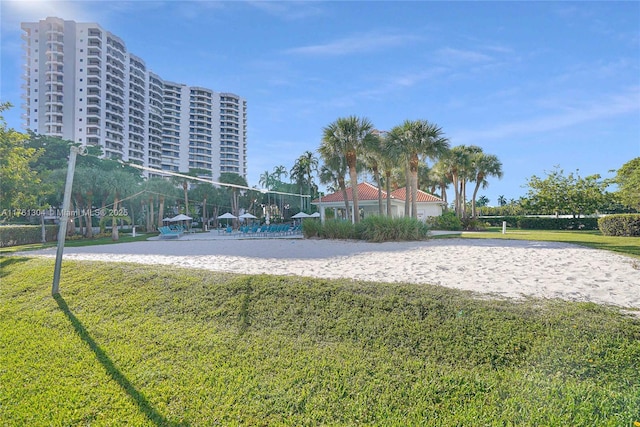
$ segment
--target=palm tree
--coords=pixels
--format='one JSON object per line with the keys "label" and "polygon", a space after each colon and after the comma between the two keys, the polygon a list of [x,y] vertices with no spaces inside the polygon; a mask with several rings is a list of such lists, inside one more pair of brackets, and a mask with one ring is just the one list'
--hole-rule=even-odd
{"label": "palm tree", "polygon": [[440,196],[445,204],[445,210],[448,205],[447,192],[447,188],[451,181],[450,174],[448,173],[444,159],[447,159],[447,154],[444,154],[434,166],[431,170],[433,174],[435,180],[437,180],[440,191]]}
{"label": "palm tree", "polygon": [[310,151],[305,151],[296,161],[290,172],[290,176],[299,186],[301,191],[303,184],[307,185],[307,193],[311,198],[312,176],[313,178],[312,172],[316,172],[318,167],[318,158]]}
{"label": "palm tree", "polygon": [[407,120],[402,125],[394,127],[390,133],[392,142],[395,150],[400,150],[403,152],[407,162],[409,174],[409,178],[408,183],[411,190],[411,216],[417,218],[418,169],[421,158],[427,157],[433,160],[437,158],[445,152],[449,147],[449,143],[448,139],[444,137],[441,128],[424,120],[411,121]]}
{"label": "palm tree", "polygon": [[487,188],[488,184],[487,177],[492,176],[501,179],[503,175],[502,168],[502,164],[495,155],[488,155],[481,152],[475,154],[473,157],[473,167],[475,174],[474,180],[476,184],[474,190],[472,200],[472,216],[474,219],[477,215],[476,210],[476,199],[478,190],[482,186],[483,189]]}
{"label": "palm tree", "polygon": [[[220,175],[219,182],[223,183],[232,184],[232,186],[227,187],[230,197],[230,201],[232,213],[236,218],[239,214],[239,188],[234,186],[241,186],[246,187],[248,186],[246,180],[241,176],[237,174],[225,172]],[[234,224],[235,224],[237,220],[234,220]]]}
{"label": "palm tree", "polygon": [[349,202],[346,189],[345,176],[347,172],[346,160],[341,156],[333,154],[331,151],[325,152],[321,146],[320,148],[321,155],[324,160],[324,164],[321,169],[320,174],[320,179],[321,183],[328,184],[338,188],[342,193],[345,206],[345,213],[349,213]]}
{"label": "palm tree", "polygon": [[278,165],[280,166],[275,166],[272,175],[273,180],[275,185],[275,181],[282,181],[282,176],[288,177],[288,171],[287,171],[285,166],[283,165]]}
{"label": "palm tree", "polygon": [[384,215],[382,196],[382,180],[380,171],[383,161],[383,157],[385,156],[383,143],[383,139],[380,135],[380,131],[374,131],[371,136],[372,137],[366,139],[362,157],[366,168],[372,172],[375,181],[378,188],[378,207],[380,216]]}
{"label": "palm tree", "polygon": [[125,215],[121,215],[118,213],[121,209],[120,204],[120,200],[130,194],[131,194],[136,184],[136,180],[134,176],[127,172],[122,170],[113,170],[108,172],[106,185],[110,195],[113,197],[112,212],[112,240],[117,241],[119,238],[117,220],[125,217]]}
{"label": "palm tree", "polygon": [[340,118],[323,129],[323,136],[321,146],[326,150],[331,151],[344,157],[348,168],[351,182],[353,199],[353,223],[359,222],[359,213],[357,183],[357,164],[358,154],[362,151],[365,138],[369,138],[373,129],[372,123],[367,118],[359,118],[355,116],[350,116],[345,118]]}
{"label": "palm tree", "polygon": [[456,214],[460,217],[466,216],[466,183],[473,175],[473,156],[482,151],[480,147],[472,146],[459,145],[448,151],[442,158],[440,167],[452,184],[454,188],[455,197],[454,204]]}

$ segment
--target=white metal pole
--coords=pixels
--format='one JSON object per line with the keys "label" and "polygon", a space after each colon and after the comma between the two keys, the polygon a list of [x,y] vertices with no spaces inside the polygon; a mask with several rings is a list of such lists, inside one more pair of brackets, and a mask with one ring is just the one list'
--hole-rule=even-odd
{"label": "white metal pole", "polygon": [[70,207],[70,203],[75,166],[77,154],[80,152],[84,152],[84,147],[71,146],[70,153],[63,200],[62,212],[59,225],[57,248],[53,282],[52,287],[52,295],[59,294],[59,284],[61,269],[62,258],[64,247],[68,221],[69,221]]}

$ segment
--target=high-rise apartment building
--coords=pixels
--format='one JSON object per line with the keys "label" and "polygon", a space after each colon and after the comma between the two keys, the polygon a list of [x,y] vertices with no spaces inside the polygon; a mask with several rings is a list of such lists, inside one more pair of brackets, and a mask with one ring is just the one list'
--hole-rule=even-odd
{"label": "high-rise apartment building", "polygon": [[210,89],[166,81],[148,69],[143,59],[127,51],[124,41],[94,23],[80,23],[50,17],[42,21],[22,24],[25,57],[23,93],[24,127],[39,134],[55,136],[83,144],[101,146],[106,156],[153,168],[179,172],[185,172],[195,168],[206,170],[214,180],[223,172],[233,172],[246,178],[247,136],[246,126],[247,112],[246,100],[234,94],[216,92]]}

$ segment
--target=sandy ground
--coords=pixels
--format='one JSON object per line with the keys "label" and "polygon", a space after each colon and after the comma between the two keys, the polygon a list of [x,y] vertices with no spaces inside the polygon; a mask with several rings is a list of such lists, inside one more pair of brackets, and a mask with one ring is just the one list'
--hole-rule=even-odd
{"label": "sandy ground", "polygon": [[[364,242],[296,239],[243,239],[185,236],[178,240],[160,240],[97,246],[65,248],[64,259],[172,265],[176,266],[246,274],[272,274],[332,278],[349,278],[368,281],[431,284],[474,291],[501,297],[517,298],[527,296],[593,302],[640,309],[640,271],[637,260],[610,252],[561,243],[508,240],[463,239],[457,238],[412,242],[369,243]],[[55,256],[55,248],[28,253],[28,255]]]}

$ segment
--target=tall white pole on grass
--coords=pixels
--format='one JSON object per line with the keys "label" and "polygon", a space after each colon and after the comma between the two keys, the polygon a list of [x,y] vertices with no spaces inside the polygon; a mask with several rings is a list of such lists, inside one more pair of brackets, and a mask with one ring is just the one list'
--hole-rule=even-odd
{"label": "tall white pole on grass", "polygon": [[59,293],[59,284],[63,251],[70,212],[70,201],[77,154],[86,155],[86,147],[71,146],[63,200],[62,211],[59,226],[57,249],[52,288],[52,295],[54,296]]}

